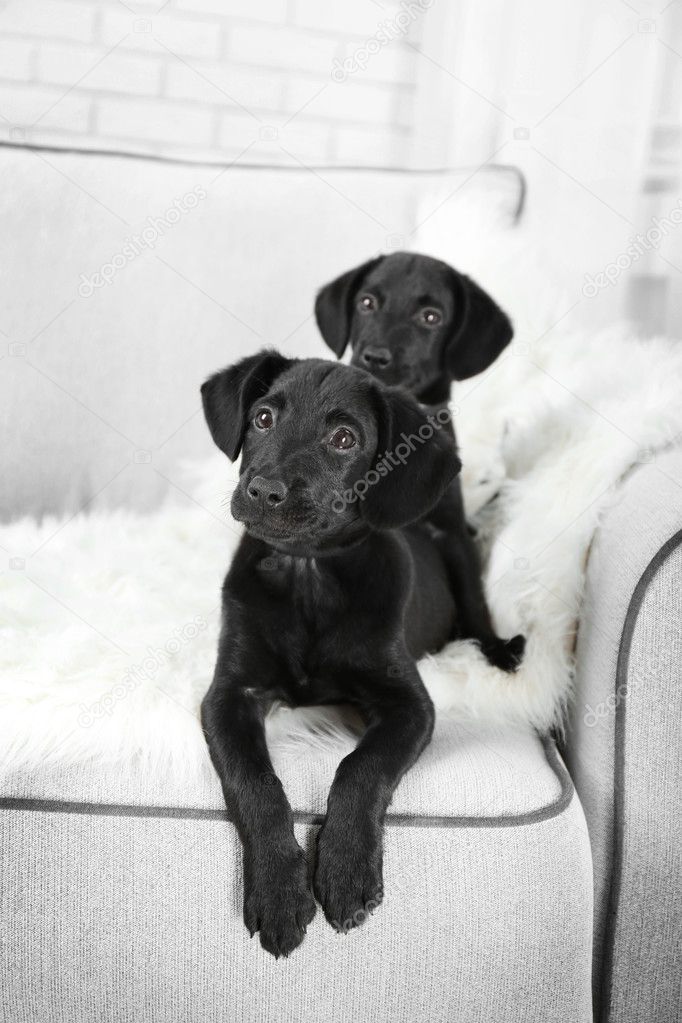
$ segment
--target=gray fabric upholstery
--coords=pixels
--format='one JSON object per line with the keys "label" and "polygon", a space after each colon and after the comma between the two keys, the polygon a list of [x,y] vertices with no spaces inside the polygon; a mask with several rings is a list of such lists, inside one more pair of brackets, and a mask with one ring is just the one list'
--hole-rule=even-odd
{"label": "gray fabric upholstery", "polygon": [[[594,909],[594,977],[599,1019],[606,1023],[680,1020],[681,861],[679,723],[682,718],[680,548],[656,565],[633,606],[638,581],[666,541],[682,526],[682,453],[677,449],[632,472],[607,515],[591,552],[578,644],[577,696],[566,751],[581,803],[548,765],[536,736],[441,723],[432,747],[396,793],[386,837],[386,902],[358,933],[338,938],[318,915],[303,946],[288,962],[274,963],[246,934],[240,918],[241,860],[234,829],[226,822],[216,778],[203,768],[188,781],[151,775],[143,768],[43,768],[0,778],[0,1021],[15,1023],[278,1021],[416,1021],[589,1021]],[[429,189],[424,177],[258,170],[254,172],[3,149],[0,158],[7,187],[0,199],[1,300],[4,309],[0,417],[8,434],[31,436],[30,446],[4,445],[0,453],[0,478],[13,480],[0,495],[0,516],[73,510],[84,504],[151,508],[167,493],[182,460],[210,450],[199,416],[196,380],[219,365],[265,344],[294,345],[298,354],[325,354],[310,318],[311,297],[318,283],[366,255],[409,244],[415,195]],[[300,840],[311,843],[335,765],[334,757],[274,757],[298,814]],[[79,293],[79,283],[118,253],[129,238],[199,185],[208,197],[89,297]],[[519,198],[515,175],[500,170],[470,185],[499,219],[511,218]],[[453,192],[466,184],[463,174],[451,176]],[[18,232],[33,244],[15,249]]]}
{"label": "gray fabric upholstery", "polygon": [[[347,937],[335,934],[318,913],[303,944],[289,960],[276,962],[249,938],[241,920],[241,857],[234,828],[223,821],[0,809],[0,847],[4,852],[0,913],[4,924],[0,969],[7,978],[0,993],[0,1018],[15,1023],[219,1023],[294,1023],[335,1023],[351,1019],[381,1023],[449,1023],[588,1022],[590,1015],[592,876],[589,843],[580,803],[574,798],[550,817],[504,826],[449,826],[446,822],[387,828],[385,843],[386,902],[368,922]],[[299,840],[310,846],[316,829],[299,824]]]}
{"label": "gray fabric upholstery", "polygon": [[[672,884],[672,864],[664,849],[679,838],[680,787],[670,786],[668,755],[679,757],[679,682],[682,671],[682,654],[679,643],[681,610],[680,588],[673,589],[667,606],[652,593],[638,613],[638,624],[627,669],[619,675],[618,664],[624,627],[637,585],[661,547],[682,527],[682,451],[678,448],[657,456],[631,473],[601,525],[591,552],[579,632],[576,694],[567,746],[567,761],[588,820],[595,872],[595,957],[594,970],[596,1018],[608,1023],[653,1018],[677,1020],[679,1016],[641,1016],[633,992],[639,984],[646,992],[646,976],[658,985],[659,997],[673,997],[674,949],[663,939],[675,912],[656,917],[661,908],[645,881],[653,876]],[[656,945],[657,965],[645,968],[625,939],[626,923],[619,939],[616,919],[633,894],[632,911],[651,913],[650,926],[663,929]],[[631,856],[642,857],[637,882],[632,871],[613,904],[614,850],[620,838]],[[618,741],[622,741],[625,770],[622,784],[626,813],[619,814],[615,795]],[[617,726],[620,719],[627,720],[627,729],[618,737]],[[611,991],[609,976],[617,954],[618,962]],[[674,645],[669,642],[671,628],[678,638]],[[652,827],[657,833],[657,841],[649,841]]]}
{"label": "gray fabric upholstery", "polygon": [[617,790],[619,794],[616,851],[609,913],[610,955],[605,964],[604,1004],[613,1023],[631,1023],[652,1019],[660,1023],[677,1023],[682,1017],[682,760],[679,731],[682,720],[682,534],[644,588],[640,605],[634,610],[631,635],[626,635],[622,672],[618,672],[621,694],[617,714]]}

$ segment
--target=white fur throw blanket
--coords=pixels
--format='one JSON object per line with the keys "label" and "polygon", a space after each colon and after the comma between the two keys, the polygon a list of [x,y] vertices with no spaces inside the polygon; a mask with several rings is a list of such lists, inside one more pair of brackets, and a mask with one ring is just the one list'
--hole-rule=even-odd
{"label": "white fur throw blanket", "polygon": [[[602,513],[626,470],[682,436],[682,345],[664,340],[639,341],[624,327],[606,333],[564,332],[546,314],[544,330],[512,308],[517,328],[514,342],[487,373],[457,388],[452,406],[464,465],[463,480],[468,512],[481,525],[487,553],[486,589],[497,628],[504,637],[523,631],[529,642],[520,671],[510,676],[490,667],[472,642],[457,642],[419,667],[440,712],[501,723],[528,723],[544,731],[561,723],[570,696],[573,649],[588,547]],[[239,532],[223,503],[235,471],[218,455],[196,473],[194,503],[169,505],[148,517],[121,512],[83,514],[69,520],[17,521],[0,530],[10,568],[0,575],[0,761],[11,764],[91,758],[118,759],[142,753],[161,763],[186,765],[204,757],[197,712],[212,675],[217,642],[220,584]],[[280,710],[274,720],[273,742],[305,733],[307,741],[332,742],[339,729],[326,710],[301,716]]]}

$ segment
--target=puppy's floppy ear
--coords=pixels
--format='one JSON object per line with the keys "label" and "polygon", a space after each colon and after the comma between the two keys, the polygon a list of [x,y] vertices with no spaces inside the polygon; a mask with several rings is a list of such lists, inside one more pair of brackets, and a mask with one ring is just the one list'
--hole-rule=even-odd
{"label": "puppy's floppy ear", "polygon": [[394,529],[410,524],[428,513],[436,504],[461,468],[453,435],[446,420],[424,411],[409,394],[397,388],[380,388],[374,385],[378,427],[378,442],[375,468],[378,478],[370,481],[360,503],[361,514],[374,529]]}
{"label": "puppy's floppy ear", "polygon": [[462,380],[482,372],[493,362],[513,337],[512,324],[507,316],[484,290],[472,280],[452,269],[452,283],[456,306],[460,311],[460,318],[446,347],[446,363],[452,379]]}
{"label": "puppy's floppy ear", "polygon": [[204,414],[214,442],[233,462],[239,455],[247,425],[246,416],[252,403],[267,393],[275,379],[295,361],[285,358],[275,351],[264,351],[249,357],[209,377],[201,387],[201,392]]}
{"label": "puppy's floppy ear", "polygon": [[321,288],[317,295],[315,303],[315,315],[317,324],[324,341],[339,359],[343,354],[348,342],[355,298],[365,276],[385,258],[381,256],[366,262],[340,276],[330,283]]}

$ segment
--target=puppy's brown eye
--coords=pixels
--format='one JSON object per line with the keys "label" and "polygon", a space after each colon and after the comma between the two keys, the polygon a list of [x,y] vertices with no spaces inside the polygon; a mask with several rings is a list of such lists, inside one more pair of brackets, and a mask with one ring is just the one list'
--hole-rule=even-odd
{"label": "puppy's brown eye", "polygon": [[379,307],[376,298],[370,294],[364,294],[359,298],[358,305],[359,309],[364,312],[373,312]]}
{"label": "puppy's brown eye", "polygon": [[357,439],[351,430],[345,427],[341,427],[334,432],[329,441],[330,445],[338,450],[348,450],[357,445]]}
{"label": "puppy's brown eye", "polygon": [[438,326],[442,321],[442,316],[438,310],[431,308],[426,308],[422,310],[421,315],[422,321],[429,326]]}
{"label": "puppy's brown eye", "polygon": [[272,412],[268,409],[263,408],[263,409],[258,410],[254,419],[254,423],[258,429],[263,431],[271,429],[274,424],[274,418]]}

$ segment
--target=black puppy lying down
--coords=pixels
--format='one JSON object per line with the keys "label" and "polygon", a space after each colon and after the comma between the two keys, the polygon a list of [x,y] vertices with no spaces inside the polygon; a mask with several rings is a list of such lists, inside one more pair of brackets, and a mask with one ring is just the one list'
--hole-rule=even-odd
{"label": "black puppy lying down", "polygon": [[328,920],[343,931],[360,921],[365,907],[382,901],[382,822],[396,785],[430,742],[435,711],[415,665],[421,655],[439,650],[454,634],[455,611],[442,558],[425,525],[411,525],[434,506],[461,467],[451,435],[404,392],[385,388],[357,369],[317,360],[292,360],[265,351],[211,377],[201,388],[205,415],[215,443],[233,461],[242,449],[241,477],[232,499],[232,515],[247,526],[223,586],[223,618],[215,676],[202,705],[202,721],[211,756],[244,846],[244,921],[252,934],[259,930],[262,946],[277,957],[298,947],[315,912],[304,855],[294,836],[292,812],[279,780],[274,776],[264,734],[264,713],[273,699],[296,705],[349,703],[357,708],[368,726],[356,749],[341,762],[330,790],[326,818],[318,835],[314,890]]}
{"label": "black puppy lying down", "polygon": [[[452,380],[463,380],[487,369],[509,342],[514,334],[508,317],[476,283],[439,260],[415,253],[401,252],[367,261],[323,287],[316,298],[315,315],[324,340],[340,359],[349,343],[352,350],[352,362],[386,384],[404,386],[423,404],[436,411],[448,405]],[[522,635],[506,641],[495,635],[483,590],[479,560],[466,523],[460,483],[456,479],[428,518],[439,536],[459,614],[461,636],[476,639],[490,662],[503,670],[515,670],[521,659],[525,644]]]}

